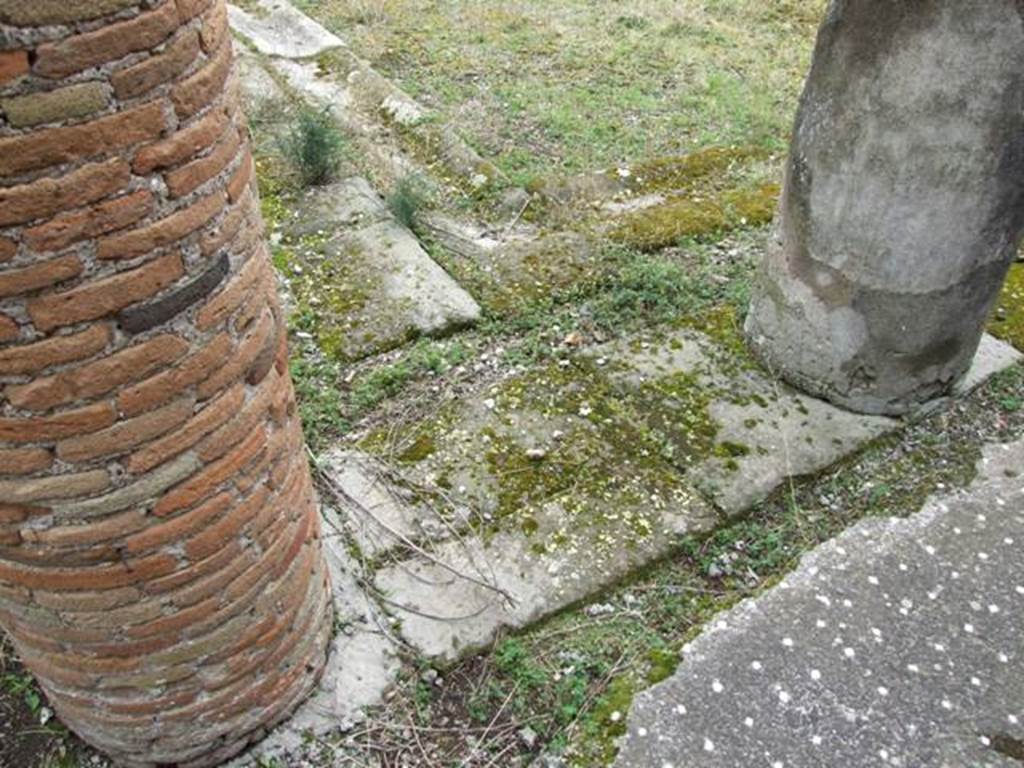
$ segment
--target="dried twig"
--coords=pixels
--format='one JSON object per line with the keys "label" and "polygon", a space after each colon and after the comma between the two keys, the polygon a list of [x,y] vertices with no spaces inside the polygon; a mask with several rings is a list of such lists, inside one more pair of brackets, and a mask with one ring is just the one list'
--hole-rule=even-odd
{"label": "dried twig", "polygon": [[428,552],[402,533],[382,520],[360,502],[352,497],[336,484],[319,465],[315,464],[319,476],[328,490],[339,503],[348,505],[371,517],[379,526],[416,553],[438,566],[461,578],[499,595],[511,606],[515,606],[517,602],[513,596],[501,587],[484,581],[459,570]]}

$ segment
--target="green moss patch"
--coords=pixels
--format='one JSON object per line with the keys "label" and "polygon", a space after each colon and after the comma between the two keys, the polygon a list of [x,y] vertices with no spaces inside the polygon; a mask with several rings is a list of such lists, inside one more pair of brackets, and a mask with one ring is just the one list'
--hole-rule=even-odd
{"label": "green moss patch", "polygon": [[1011,267],[993,318],[988,326],[988,331],[994,336],[1011,344],[1020,350],[1024,351],[1024,263],[1017,263]]}
{"label": "green moss patch", "polygon": [[362,262],[364,253],[359,243],[341,243],[329,248],[323,236],[309,236],[277,246],[274,252],[274,264],[288,280],[295,302],[293,321],[297,328],[314,336],[321,350],[332,359],[342,361],[361,356],[367,348],[374,349],[376,338],[374,331],[366,327],[364,313],[373,289]]}
{"label": "green moss patch", "polygon": [[670,197],[665,202],[629,215],[612,229],[610,236],[614,241],[646,251],[656,250],[678,244],[684,238],[702,237],[735,229],[760,225],[771,221],[780,192],[778,184],[765,184],[754,188],[747,187],[727,190],[720,193],[712,191],[705,198],[697,194]]}
{"label": "green moss patch", "polygon": [[[711,147],[680,156],[672,156],[635,164],[628,167],[628,174],[623,181],[624,186],[634,195],[649,194],[659,192],[676,192],[693,188],[696,183],[712,176],[722,176],[739,165],[743,165],[753,160],[766,158],[769,154],[765,149],[754,147]],[[620,175],[618,170],[607,172]]]}
{"label": "green moss patch", "polygon": [[[407,426],[391,442],[372,434],[359,447],[382,456],[394,455],[415,480],[448,489],[453,497],[479,511],[491,531],[512,530],[533,538],[535,551],[550,551],[585,538],[594,549],[613,551],[636,544],[656,532],[663,509],[682,509],[696,497],[689,485],[664,454],[665,439],[610,382],[593,362],[585,360],[542,365],[479,394],[475,402]],[[696,396],[662,420],[681,431],[689,424],[703,436],[693,441],[693,451],[710,454],[705,401]],[[694,416],[684,412],[690,407],[704,410]]]}

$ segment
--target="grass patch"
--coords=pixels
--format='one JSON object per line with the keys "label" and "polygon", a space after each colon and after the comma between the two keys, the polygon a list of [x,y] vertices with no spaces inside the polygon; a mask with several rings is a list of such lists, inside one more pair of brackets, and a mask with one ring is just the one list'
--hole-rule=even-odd
{"label": "grass patch", "polygon": [[457,10],[446,0],[389,0],[375,4],[380,12],[366,16],[349,0],[302,0],[304,9],[346,39],[356,52],[438,114],[518,184],[554,173],[577,173],[641,158],[684,154],[704,147],[733,144],[783,149],[809,62],[815,32],[825,6],[824,0],[789,0],[767,3],[750,0],[643,0],[627,10],[606,0],[500,0],[460,5]]}
{"label": "grass patch", "polygon": [[299,178],[303,186],[324,185],[334,178],[340,166],[345,146],[344,136],[333,119],[329,108],[320,109],[304,108],[299,111],[289,131],[280,140],[280,151]]}
{"label": "grass patch", "polygon": [[357,377],[351,389],[350,403],[353,411],[357,414],[370,410],[386,399],[400,393],[409,383],[423,378],[441,375],[465,360],[469,352],[458,342],[443,344],[421,339],[395,362],[369,369],[361,376]]}

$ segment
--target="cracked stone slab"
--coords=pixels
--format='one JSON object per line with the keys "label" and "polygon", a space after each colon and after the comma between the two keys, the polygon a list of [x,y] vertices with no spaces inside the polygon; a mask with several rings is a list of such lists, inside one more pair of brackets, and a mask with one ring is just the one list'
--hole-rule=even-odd
{"label": "cracked stone slab", "polygon": [[331,580],[337,632],[330,645],[327,664],[317,689],[290,717],[242,755],[229,763],[230,768],[247,768],[266,765],[269,759],[281,760],[301,750],[311,736],[322,736],[353,727],[365,719],[367,708],[381,704],[387,691],[395,682],[401,666],[388,618],[360,586],[356,577],[359,567],[348,552],[344,538],[338,535],[342,522],[331,509],[322,508],[325,519],[324,538],[325,556]]}
{"label": "cracked stone slab", "polygon": [[775,587],[721,615],[683,651],[683,661],[672,677],[635,697],[616,768],[769,766],[789,768],[902,766],[906,768],[1010,768],[1020,763],[1009,756],[1024,742],[1024,653],[1020,640],[1020,616],[1024,601],[1024,563],[1019,552],[1024,533],[1024,442],[987,447],[975,482],[966,490],[929,500],[922,511],[907,519],[879,518],[863,521],[805,556],[797,569]]}
{"label": "cracked stone slab", "polygon": [[[303,262],[287,272],[299,304],[307,304],[317,317],[318,339],[322,348],[343,359],[355,359],[396,347],[414,336],[443,334],[476,323],[481,311],[478,303],[427,254],[412,233],[397,222],[365,179],[351,179],[313,190],[302,200],[298,220],[288,229],[288,236],[306,251]],[[310,268],[316,273],[303,277]]]}
{"label": "cracked stone slab", "polygon": [[428,495],[404,485],[390,474],[387,467],[377,459],[360,451],[335,450],[322,457],[320,467],[334,487],[344,497],[338,504],[342,524],[364,556],[373,559],[391,550],[414,542],[428,544],[450,538],[454,532],[466,528],[471,520],[466,508],[457,508],[443,518],[444,506],[428,502]]}
{"label": "cracked stone slab", "polygon": [[[901,423],[891,418],[854,414],[798,392],[784,384],[771,380],[748,360],[734,354],[699,332],[681,329],[654,341],[625,340],[589,352],[608,361],[609,374],[625,388],[643,398],[645,415],[658,418],[651,425],[664,431],[677,449],[682,469],[728,515],[736,515],[764,499],[789,478],[815,473],[831,465],[878,437],[898,429]],[[694,439],[686,413],[697,408],[706,409],[706,431],[712,442],[710,450],[695,456],[688,446]],[[673,413],[678,412],[686,429],[677,428]]]}
{"label": "cracked stone slab", "polygon": [[488,541],[481,538],[447,542],[434,550],[435,561],[417,557],[377,571],[374,583],[385,597],[388,609],[401,621],[401,636],[425,656],[451,661],[468,652],[485,647],[503,629],[520,629],[609,587],[633,571],[669,554],[683,535],[710,530],[717,517],[696,495],[676,501],[660,512],[650,531],[642,535],[630,530],[629,523],[566,532],[565,522],[572,517],[558,501],[551,503],[539,514],[537,533],[540,537],[561,531],[567,538],[560,546],[541,551],[530,537],[514,531],[500,532]]}
{"label": "cracked stone slab", "polygon": [[258,10],[251,12],[234,5],[228,4],[229,23],[234,30],[248,39],[260,53],[269,56],[293,59],[314,57],[327,51],[345,46],[344,42],[312,19],[299,11],[285,0],[253,0]]}
{"label": "cracked stone slab", "polygon": [[[693,386],[703,390],[714,441],[710,455],[691,460],[685,449],[692,436],[666,426],[668,437],[680,447],[681,467],[687,470],[693,482],[728,515],[738,514],[764,499],[790,478],[817,473],[880,437],[901,428],[902,421],[886,417],[857,414],[805,394],[781,382],[774,381],[761,370],[697,331],[681,330],[654,341],[627,340],[595,349],[588,354],[606,359],[610,375],[631,392],[641,392],[646,406],[639,409],[662,420],[656,427],[666,428],[665,414],[678,407],[693,407],[693,402],[675,404],[675,387],[665,385],[690,376]],[[993,375],[1019,362],[1024,356],[1010,346],[987,335],[982,340],[972,368],[953,394],[962,397]],[[946,401],[937,401],[929,409],[940,407]]]}
{"label": "cracked stone slab", "polygon": [[395,458],[399,472],[420,486],[446,488],[446,497],[473,510],[476,522],[472,531],[437,544],[430,557],[414,556],[378,570],[373,581],[389,611],[400,621],[402,637],[426,656],[450,660],[489,643],[503,629],[519,629],[604,589],[633,571],[672,553],[684,535],[709,531],[718,521],[718,515],[659,452],[659,445],[638,427],[639,419],[619,398],[598,369],[552,364],[506,379],[449,405],[426,420],[401,429],[396,444],[387,443],[392,431],[366,437],[360,448]]}

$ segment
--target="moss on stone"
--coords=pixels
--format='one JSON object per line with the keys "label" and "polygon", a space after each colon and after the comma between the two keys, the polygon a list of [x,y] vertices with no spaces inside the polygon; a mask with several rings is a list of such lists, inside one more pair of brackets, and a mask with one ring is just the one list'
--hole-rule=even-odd
{"label": "moss on stone", "polygon": [[742,320],[736,307],[722,302],[699,314],[688,315],[681,320],[682,326],[699,331],[713,340],[722,350],[752,366],[756,366],[756,362],[751,353],[742,332]]}
{"label": "moss on stone", "polygon": [[566,368],[553,364],[506,383],[496,394],[497,410],[536,414],[552,425],[565,424],[563,436],[545,450],[543,457],[528,452],[521,441],[507,433],[494,430],[488,433],[490,448],[485,458],[498,487],[498,519],[513,517],[528,519],[538,516],[546,503],[556,500],[578,527],[615,528],[624,524],[641,539],[651,533],[652,519],[630,511],[654,499],[663,504],[687,490],[676,471],[661,458],[658,441],[641,423],[604,376],[589,362],[579,361]]}
{"label": "moss on stone", "polygon": [[431,455],[436,452],[437,448],[433,436],[428,433],[423,433],[416,438],[411,445],[399,454],[398,460],[403,463],[417,463],[426,459]]}
{"label": "moss on stone", "polygon": [[1011,267],[1005,283],[993,318],[988,325],[988,330],[992,335],[1005,341],[1020,350],[1024,351],[1024,263],[1017,263]]}
{"label": "moss on stone", "polygon": [[[711,147],[684,155],[661,158],[629,166],[629,175],[624,182],[633,194],[639,195],[660,192],[672,192],[691,189],[695,183],[704,181],[707,177],[723,174],[735,166],[766,157],[768,153],[763,149],[755,147]],[[606,173],[619,173],[617,169]]]}
{"label": "moss on stone", "polygon": [[636,692],[636,685],[628,674],[613,679],[604,695],[597,700],[585,726],[585,736],[590,742],[589,753],[594,765],[609,765],[614,759],[618,750],[617,741],[625,734],[627,725],[627,716]]}
{"label": "moss on stone", "polygon": [[649,666],[646,677],[647,684],[653,685],[667,679],[674,673],[680,662],[679,651],[669,648],[655,648],[648,652],[647,659]]}
{"label": "moss on stone", "polygon": [[663,203],[626,216],[611,232],[610,236],[614,241],[643,250],[651,251],[675,245],[683,238],[705,236],[738,228],[763,224],[771,221],[779,193],[777,184],[765,184],[754,188],[747,187],[732,189],[721,192],[709,191],[706,195],[692,194],[671,196]]}
{"label": "moss on stone", "polygon": [[358,243],[347,243],[328,246],[329,238],[322,235],[311,235],[284,242],[274,250],[274,263],[288,280],[295,303],[294,313],[305,331],[313,334],[323,352],[331,359],[341,362],[352,359],[354,352],[372,346],[374,339],[373,332],[363,328],[363,311],[369,300],[372,288],[367,282],[366,269],[361,269],[363,250]]}
{"label": "moss on stone", "polygon": [[673,463],[684,468],[700,461],[712,453],[718,426],[710,417],[709,406],[713,397],[713,391],[702,385],[695,374],[681,372],[668,375],[643,384],[636,395],[638,412],[643,413],[647,424],[667,441],[662,450]]}
{"label": "moss on stone", "polygon": [[[467,408],[464,404],[400,431],[397,441],[380,432],[367,436],[359,447],[385,458],[396,455],[416,477],[433,484],[443,477],[453,497],[479,511],[485,536],[501,530],[514,530],[532,538],[531,547],[539,554],[567,547],[587,547],[595,556],[614,555],[637,546],[661,529],[662,510],[683,508],[694,500],[696,494],[664,452],[665,438],[639,415],[639,406],[614,387],[603,370],[586,358],[565,365],[545,364],[501,383],[479,397],[487,405]],[[683,431],[691,418],[697,420],[702,437],[693,445],[693,454],[711,451],[705,400],[700,400],[696,417],[680,404],[663,421]],[[680,397],[692,387],[680,384],[675,390]]]}

